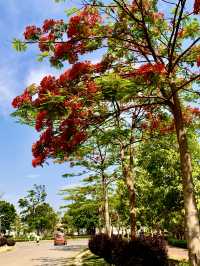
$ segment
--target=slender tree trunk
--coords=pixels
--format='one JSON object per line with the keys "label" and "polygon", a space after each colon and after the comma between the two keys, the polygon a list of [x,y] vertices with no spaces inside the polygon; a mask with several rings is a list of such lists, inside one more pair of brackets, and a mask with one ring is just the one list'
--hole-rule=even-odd
{"label": "slender tree trunk", "polygon": [[194,189],[192,177],[192,173],[191,156],[188,147],[186,131],[184,124],[181,107],[179,98],[177,93],[174,93],[173,100],[173,106],[171,107],[174,117],[175,124],[177,137],[179,145],[180,157],[182,175],[182,179],[184,200],[185,216],[186,229],[186,233],[188,244],[189,256],[190,266],[200,266],[200,230],[198,214],[194,192]]}
{"label": "slender tree trunk", "polygon": [[111,236],[111,228],[110,219],[109,210],[108,189],[105,178],[104,173],[102,176],[103,195],[103,200],[104,204],[103,208],[104,214],[105,232],[108,236]]}
{"label": "slender tree trunk", "polygon": [[131,239],[135,239],[136,237],[136,196],[134,184],[135,182],[135,178],[133,166],[132,162],[133,158],[131,158],[130,159],[131,155],[129,155],[129,163],[126,162],[125,157],[125,152],[124,147],[121,147],[121,153],[122,169],[125,183],[128,189],[129,199],[130,220],[131,233],[130,234]]}

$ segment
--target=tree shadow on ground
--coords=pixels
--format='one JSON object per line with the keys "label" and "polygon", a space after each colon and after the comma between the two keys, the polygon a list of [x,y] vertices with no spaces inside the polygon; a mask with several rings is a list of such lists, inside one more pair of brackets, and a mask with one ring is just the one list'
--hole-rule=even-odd
{"label": "tree shadow on ground", "polygon": [[33,259],[33,260],[36,264],[33,265],[36,266],[74,266],[73,261],[73,259],[71,258],[67,258],[63,257],[59,258],[43,257],[41,257],[37,259]]}
{"label": "tree shadow on ground", "polygon": [[83,257],[82,262],[82,266],[107,266],[111,264],[107,264],[103,259],[98,257],[94,255],[91,255]]}
{"label": "tree shadow on ground", "polygon": [[49,250],[60,251],[80,251],[86,248],[86,246],[84,245],[70,245],[68,246],[54,246],[49,249]]}

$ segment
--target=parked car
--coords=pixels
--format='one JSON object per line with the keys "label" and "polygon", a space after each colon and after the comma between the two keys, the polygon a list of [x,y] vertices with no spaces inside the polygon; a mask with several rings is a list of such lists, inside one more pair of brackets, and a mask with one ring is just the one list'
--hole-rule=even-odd
{"label": "parked car", "polygon": [[58,233],[57,231],[54,235],[54,245],[67,245],[67,242],[65,238],[64,233],[58,231]]}

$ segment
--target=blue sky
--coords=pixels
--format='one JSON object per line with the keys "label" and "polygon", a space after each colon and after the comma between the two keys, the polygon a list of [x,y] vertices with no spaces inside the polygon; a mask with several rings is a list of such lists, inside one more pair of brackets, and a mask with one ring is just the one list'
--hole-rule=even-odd
{"label": "blue sky", "polygon": [[56,71],[50,68],[48,62],[44,63],[40,63],[36,61],[37,50],[33,47],[24,53],[17,53],[12,48],[11,42],[14,37],[21,38],[25,26],[35,24],[40,25],[47,18],[66,18],[63,10],[67,7],[66,4],[57,4],[52,0],[0,0],[0,92],[0,147],[1,151],[0,156],[0,192],[4,193],[3,199],[7,200],[17,205],[18,199],[26,195],[26,191],[30,189],[34,183],[46,185],[48,196],[47,201],[57,209],[63,203],[61,196],[57,195],[59,189],[65,186],[71,186],[79,181],[75,179],[67,180],[62,178],[62,174],[72,170],[66,165],[56,165],[52,163],[48,166],[33,168],[31,164],[32,157],[31,150],[31,145],[37,138],[35,131],[27,126],[18,124],[9,114],[13,111],[11,104],[12,98],[20,93],[29,84],[34,83],[38,83],[43,76],[48,73],[56,74]]}
{"label": "blue sky", "polygon": [[[33,168],[31,164],[32,157],[31,150],[32,143],[37,139],[37,135],[34,129],[27,126],[18,124],[9,114],[13,111],[11,104],[12,99],[23,91],[26,86],[32,83],[38,83],[45,74],[57,74],[55,70],[49,67],[48,62],[44,63],[40,63],[36,61],[37,50],[34,46],[24,53],[18,53],[14,51],[11,44],[14,37],[21,38],[24,30],[27,25],[37,24],[39,27],[43,21],[48,18],[67,19],[64,13],[64,9],[76,5],[75,1],[66,1],[66,3],[61,4],[57,4],[52,0],[0,0],[0,93],[0,147],[1,151],[0,156],[0,193],[3,192],[4,194],[3,198],[16,204],[19,198],[24,196],[27,190],[31,188],[33,184],[45,184],[47,188],[48,198],[48,202],[57,209],[63,203],[61,196],[57,195],[59,189],[65,186],[69,187],[78,184],[78,179],[65,180],[61,175],[71,170],[67,164],[57,165],[52,163],[48,166]],[[87,56],[87,58],[97,62],[100,54],[96,57],[93,55]]]}

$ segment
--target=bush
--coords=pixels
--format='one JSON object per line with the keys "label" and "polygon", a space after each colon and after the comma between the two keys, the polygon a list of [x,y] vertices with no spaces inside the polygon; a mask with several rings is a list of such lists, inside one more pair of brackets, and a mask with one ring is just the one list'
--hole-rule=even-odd
{"label": "bush", "polygon": [[168,238],[168,244],[173,246],[187,249],[187,241],[185,240],[179,240],[172,238]]}
{"label": "bush", "polygon": [[112,256],[111,239],[105,234],[97,234],[99,235],[92,236],[90,240],[89,241],[88,245],[91,252],[96,255],[103,258],[109,263],[111,263]]}
{"label": "bush", "polygon": [[16,242],[15,241],[14,239],[7,239],[7,245],[10,246],[14,246]]}
{"label": "bush", "polygon": [[0,247],[6,245],[7,241],[8,240],[4,237],[0,237]]}
{"label": "bush", "polygon": [[110,239],[108,236],[100,234],[93,237],[89,242],[89,247],[92,253],[105,259],[109,263],[118,266],[168,266],[168,260],[165,240],[160,236],[156,236],[152,237],[150,236],[136,239],[131,241],[123,240],[115,236]]}
{"label": "bush", "polygon": [[120,266],[127,266],[131,265],[140,266],[167,266],[168,264],[168,259],[167,255],[166,244],[163,238],[159,236],[153,236],[155,237],[148,236],[146,237],[140,238],[133,240],[129,241],[127,244],[123,244],[123,248],[120,247],[115,250],[113,256],[113,261],[115,265]]}

